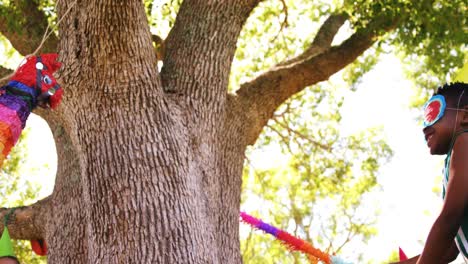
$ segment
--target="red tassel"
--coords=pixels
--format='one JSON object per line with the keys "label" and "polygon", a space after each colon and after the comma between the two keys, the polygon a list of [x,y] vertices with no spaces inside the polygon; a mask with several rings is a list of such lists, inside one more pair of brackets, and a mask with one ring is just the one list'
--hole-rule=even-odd
{"label": "red tassel", "polygon": [[63,89],[60,89],[56,91],[54,95],[51,96],[49,100],[50,104],[50,106],[52,109],[56,109],[56,108],[60,103],[62,99],[63,93]]}
{"label": "red tassel", "polygon": [[30,240],[32,249],[36,254],[40,256],[44,256],[47,255],[47,245],[45,241],[40,239],[38,240]]}
{"label": "red tassel", "polygon": [[399,257],[400,261],[408,260],[408,258],[402,249],[399,247]]}

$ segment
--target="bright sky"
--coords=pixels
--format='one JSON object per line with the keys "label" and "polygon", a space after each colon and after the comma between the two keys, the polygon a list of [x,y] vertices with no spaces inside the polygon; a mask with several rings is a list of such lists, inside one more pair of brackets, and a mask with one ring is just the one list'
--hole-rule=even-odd
{"label": "bright sky", "polygon": [[24,165],[25,177],[27,177],[30,182],[33,182],[41,186],[41,189],[39,195],[40,198],[46,197],[52,193],[54,183],[57,164],[57,158],[53,136],[45,120],[34,114],[31,114],[27,121],[26,128],[31,128],[30,133],[26,139],[28,148],[28,155],[26,164]]}
{"label": "bright sky", "polygon": [[400,61],[390,55],[386,55],[376,67],[364,77],[363,81],[356,92],[347,97],[344,106],[344,126],[348,128],[351,133],[367,127],[382,125],[388,142],[394,153],[392,160],[382,168],[379,177],[379,182],[383,188],[382,192],[376,193],[375,198],[380,202],[381,212],[378,225],[379,234],[369,243],[369,248],[365,250],[371,258],[380,259],[391,251],[401,246],[409,257],[421,253],[424,241],[442,203],[439,195],[433,192],[433,187],[440,187],[439,178],[442,174],[443,156],[430,156],[423,136],[420,121],[416,120],[414,111],[410,111],[408,107],[412,94],[412,84],[406,80],[402,71]]}

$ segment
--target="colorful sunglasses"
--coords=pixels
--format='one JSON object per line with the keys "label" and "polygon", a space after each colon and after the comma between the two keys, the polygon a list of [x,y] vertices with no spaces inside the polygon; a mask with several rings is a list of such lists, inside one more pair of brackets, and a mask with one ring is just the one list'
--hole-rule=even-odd
{"label": "colorful sunglasses", "polygon": [[466,112],[468,111],[465,109],[454,108],[446,107],[446,102],[444,96],[440,95],[436,95],[432,97],[431,97],[428,102],[424,105],[424,118],[423,127],[425,128],[434,124],[438,121],[444,116],[445,110],[454,110]]}
{"label": "colorful sunglasses", "polygon": [[446,107],[446,102],[444,96],[440,95],[436,95],[432,97],[431,97],[428,102],[424,105],[424,118],[423,127],[425,128],[434,124],[443,117]]}

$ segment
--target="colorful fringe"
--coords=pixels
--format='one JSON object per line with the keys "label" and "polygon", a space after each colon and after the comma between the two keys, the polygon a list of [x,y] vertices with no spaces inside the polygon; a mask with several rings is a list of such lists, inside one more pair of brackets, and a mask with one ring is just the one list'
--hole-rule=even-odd
{"label": "colorful fringe", "polygon": [[345,262],[336,256],[332,256],[313,247],[311,244],[284,231],[266,223],[259,219],[249,215],[244,212],[240,212],[241,221],[242,221],[250,225],[255,228],[263,231],[267,233],[272,235],[282,242],[289,250],[294,251],[299,251],[308,255],[309,260],[319,260],[327,264],[345,264]]}
{"label": "colorful fringe", "polygon": [[408,258],[402,249],[399,247],[399,260],[401,261],[408,260]]}
{"label": "colorful fringe", "polygon": [[37,239],[39,240],[30,240],[32,251],[33,249],[33,252],[40,256],[46,256],[47,254],[47,245],[45,241],[41,239]]}
{"label": "colorful fringe", "polygon": [[36,57],[31,57],[27,58],[25,63],[18,68],[6,86],[0,88],[0,167],[18,140],[22,130],[25,126],[27,118],[33,109],[38,106],[55,108],[60,102],[63,92],[52,74],[60,67],[60,63],[56,61],[58,54],[47,54]]}
{"label": "colorful fringe", "polygon": [[0,164],[2,164],[4,160],[18,140],[22,130],[24,128],[26,120],[30,113],[27,103],[16,97],[8,94],[5,94],[0,97]]}

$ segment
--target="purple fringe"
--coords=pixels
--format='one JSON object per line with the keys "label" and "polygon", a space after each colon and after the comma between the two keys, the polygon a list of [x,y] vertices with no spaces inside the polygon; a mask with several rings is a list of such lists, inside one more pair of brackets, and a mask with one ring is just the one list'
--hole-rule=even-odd
{"label": "purple fringe", "polygon": [[262,221],[259,225],[258,228],[276,237],[278,236],[279,230],[275,227],[268,224]]}
{"label": "purple fringe", "polygon": [[0,104],[1,104],[9,108],[14,110],[17,114],[19,119],[21,120],[22,128],[24,129],[26,122],[27,119],[30,113],[29,108],[26,102],[14,96],[6,94],[3,94],[0,98]]}

